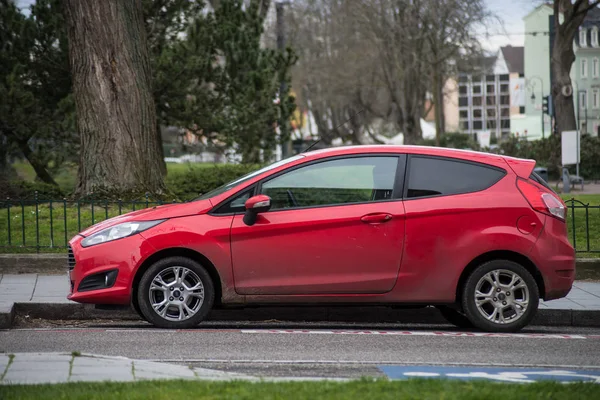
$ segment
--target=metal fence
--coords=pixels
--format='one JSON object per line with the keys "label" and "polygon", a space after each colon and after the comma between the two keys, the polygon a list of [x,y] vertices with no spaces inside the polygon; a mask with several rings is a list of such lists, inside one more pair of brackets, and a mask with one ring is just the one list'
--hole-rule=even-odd
{"label": "metal fence", "polygon": [[571,242],[578,253],[600,253],[600,205],[589,205],[573,198],[565,201],[568,210],[567,221],[569,225],[569,235]]}
{"label": "metal fence", "polygon": [[[44,251],[66,249],[70,239],[84,229],[103,220],[129,212],[158,205],[177,203],[173,202],[152,201],[148,196],[139,201],[105,200],[92,199],[71,201],[66,199],[58,200],[41,200],[36,194],[32,200],[14,200],[9,198],[0,202],[0,252]],[[600,205],[590,205],[575,199],[566,200],[567,210],[567,221],[570,240],[578,253],[600,253]]]}
{"label": "metal fence", "polygon": [[12,199],[8,198],[0,201],[0,252],[32,252],[42,252],[66,249],[71,238],[83,230],[95,224],[110,218],[130,212],[158,205],[177,203],[175,202],[152,201],[147,194],[143,199],[132,201],[91,199],[79,200],[49,200],[38,198],[37,192],[33,199]]}

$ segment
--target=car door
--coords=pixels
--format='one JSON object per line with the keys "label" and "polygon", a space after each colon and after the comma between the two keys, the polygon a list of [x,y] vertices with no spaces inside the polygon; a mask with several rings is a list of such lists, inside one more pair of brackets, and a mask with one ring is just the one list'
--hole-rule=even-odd
{"label": "car door", "polygon": [[244,223],[242,214],[235,215],[231,229],[231,248],[235,286],[237,293],[249,295],[349,294],[360,293],[383,293],[391,290],[396,281],[401,261],[404,237],[404,208],[401,197],[405,163],[405,155],[370,155],[328,159],[305,164],[283,172],[260,183],[256,192],[270,196],[272,201],[271,210],[258,216],[255,224],[249,226]]}

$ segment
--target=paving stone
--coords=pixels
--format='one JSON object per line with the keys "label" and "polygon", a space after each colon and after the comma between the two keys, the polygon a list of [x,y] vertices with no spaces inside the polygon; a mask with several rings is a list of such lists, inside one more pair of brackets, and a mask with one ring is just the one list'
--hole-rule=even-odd
{"label": "paving stone", "polygon": [[0,285],[17,284],[31,284],[35,285],[37,278],[37,274],[18,274],[13,275],[9,274],[4,274],[2,280],[0,283]]}
{"label": "paving stone", "polygon": [[0,375],[3,373],[9,361],[9,359],[8,355],[4,354],[0,354]]}
{"label": "paving stone", "polygon": [[52,383],[67,382],[68,376],[68,369],[64,370],[60,369],[47,369],[43,371],[39,370],[13,370],[12,364],[3,380],[3,383]]}
{"label": "paving stone", "polygon": [[45,360],[35,361],[31,360],[25,361],[20,360],[15,357],[9,369],[11,371],[15,370],[20,371],[32,371],[59,370],[63,370],[68,372],[70,365],[69,361],[57,360]]}
{"label": "paving stone", "polygon": [[68,382],[81,382],[104,381],[130,382],[135,381],[131,374],[127,375],[123,375],[111,373],[107,372],[107,373],[93,375],[85,373],[83,374],[77,374],[73,373],[70,378]]}
{"label": "paving stone", "polygon": [[52,362],[70,362],[72,355],[68,353],[41,353],[19,353],[15,354],[14,362],[45,362],[43,361]]}
{"label": "paving stone", "polygon": [[137,371],[142,371],[150,373],[162,374],[166,374],[180,376],[194,377],[195,375],[193,371],[189,368],[185,366],[169,364],[167,363],[159,363],[139,361],[134,361],[135,370],[137,375]]}
{"label": "paving stone", "polygon": [[67,299],[66,296],[66,292],[65,294],[61,296],[43,297],[39,297],[33,296],[35,297],[31,298],[30,302],[35,303],[76,303]]}

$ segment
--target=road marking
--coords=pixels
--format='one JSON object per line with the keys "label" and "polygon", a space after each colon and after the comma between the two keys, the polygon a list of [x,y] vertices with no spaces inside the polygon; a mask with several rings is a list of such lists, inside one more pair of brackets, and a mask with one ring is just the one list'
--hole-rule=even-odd
{"label": "road marking", "polygon": [[318,330],[296,329],[244,329],[240,332],[247,334],[310,334],[329,335],[372,335],[395,336],[426,336],[449,337],[480,337],[503,338],[547,339],[600,339],[600,335],[562,334],[532,333],[497,333],[475,332],[415,331],[398,331],[358,330]]}
{"label": "road marking", "polygon": [[600,335],[545,333],[504,333],[470,332],[430,331],[374,330],[346,330],[340,329],[332,330],[310,329],[240,329],[226,328],[212,329],[208,327],[175,330],[154,328],[150,327],[146,328],[95,328],[68,327],[54,328],[27,328],[0,330],[0,332],[20,331],[70,333],[74,332],[119,333],[123,332],[134,333],[150,333],[175,334],[179,333],[194,334],[229,332],[247,334],[298,334],[321,335],[360,335],[399,336],[461,337],[515,338],[530,339],[551,339],[574,340],[600,340]]}
{"label": "road marking", "polygon": [[546,368],[527,369],[510,367],[500,368],[481,367],[413,366],[381,365],[378,368],[390,379],[397,380],[401,380],[413,378],[439,378],[469,380],[480,380],[480,379],[504,382],[525,383],[530,383],[543,380],[549,380],[563,382],[583,382],[600,383],[600,370],[570,370],[560,369],[556,367]]}
{"label": "road marking", "polygon": [[370,360],[346,360],[340,359],[336,360],[284,359],[279,360],[269,359],[225,359],[203,358],[161,358],[157,359],[147,359],[146,361],[174,363],[194,363],[217,364],[284,364],[289,365],[298,364],[307,365],[311,364],[320,365],[375,365],[379,366],[383,365],[404,366],[442,366],[463,367],[467,366],[472,367],[498,367],[521,368],[538,368],[578,370],[579,369],[600,370],[600,365],[575,365],[545,364],[491,363],[480,363],[472,362],[468,363],[460,362],[422,362],[400,361],[396,362],[387,360],[374,361]]}

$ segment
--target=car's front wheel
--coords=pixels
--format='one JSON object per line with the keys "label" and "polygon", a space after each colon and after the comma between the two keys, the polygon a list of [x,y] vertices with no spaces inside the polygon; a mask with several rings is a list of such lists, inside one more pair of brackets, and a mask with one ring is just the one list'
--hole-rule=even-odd
{"label": "car's front wheel", "polygon": [[137,291],[139,308],[147,320],[158,327],[176,329],[189,328],[195,326],[204,319],[211,309],[214,301],[214,286],[208,273],[199,263],[184,257],[170,257],[159,261],[149,267],[142,277]]}
{"label": "car's front wheel", "polygon": [[506,260],[495,260],[486,263],[475,269],[468,278],[464,286],[462,296],[462,303],[465,314],[475,327],[489,332],[515,332],[520,330],[532,320],[537,310],[539,303],[539,290],[534,278],[522,265]]}

